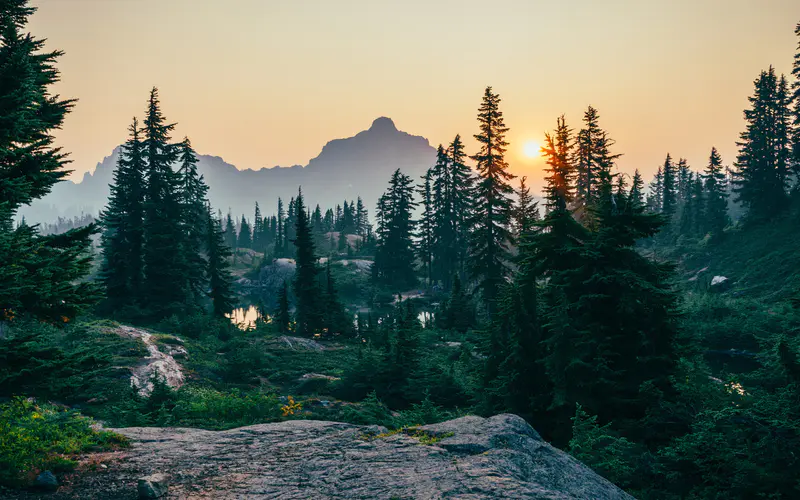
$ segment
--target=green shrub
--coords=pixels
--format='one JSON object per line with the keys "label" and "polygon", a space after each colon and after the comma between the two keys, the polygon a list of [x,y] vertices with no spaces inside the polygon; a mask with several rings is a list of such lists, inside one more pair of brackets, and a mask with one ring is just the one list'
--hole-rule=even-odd
{"label": "green shrub", "polygon": [[281,405],[277,397],[273,394],[260,392],[256,390],[223,392],[207,388],[187,386],[177,391],[178,400],[171,414],[176,425],[187,427],[198,427],[210,429],[225,429],[260,423],[274,422],[281,419]]}
{"label": "green shrub", "polygon": [[37,404],[32,400],[16,397],[7,403],[0,405],[0,485],[11,486],[22,486],[28,483],[41,471],[63,472],[72,470],[76,466],[75,455],[89,451],[123,447],[128,445],[127,438],[107,431],[97,431],[92,428],[92,420],[82,416],[76,412],[45,404]]}

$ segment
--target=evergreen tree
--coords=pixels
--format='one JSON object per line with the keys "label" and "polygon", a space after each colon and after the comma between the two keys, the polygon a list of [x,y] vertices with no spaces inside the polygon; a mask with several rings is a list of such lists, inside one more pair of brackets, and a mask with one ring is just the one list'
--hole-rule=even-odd
{"label": "evergreen tree", "polygon": [[0,75],[0,175],[0,328],[3,322],[28,315],[50,322],[68,321],[99,299],[98,289],[83,279],[89,270],[91,261],[88,255],[91,235],[97,231],[93,224],[57,235],[41,236],[32,226],[22,225],[13,229],[13,219],[20,206],[28,204],[50,192],[51,187],[70,173],[62,168],[67,164],[66,153],[53,146],[52,130],[59,128],[75,103],[50,94],[50,88],[60,79],[56,63],[62,51],[43,52],[44,41],[24,33],[29,18],[35,11],[26,0],[9,0],[0,3]]}
{"label": "evergreen tree", "polygon": [[282,200],[279,196],[278,203],[276,221],[276,237],[274,249],[274,256],[277,258],[281,258],[286,256],[286,248],[285,225],[285,219],[286,215],[284,209]]}
{"label": "evergreen tree", "polygon": [[500,96],[493,93],[491,87],[487,87],[478,114],[478,119],[480,132],[474,136],[480,145],[479,153],[469,158],[475,161],[480,178],[475,192],[475,223],[470,246],[471,272],[483,294],[483,298],[490,317],[492,313],[499,288],[504,281],[508,271],[507,263],[509,258],[508,245],[514,243],[509,228],[512,203],[510,197],[514,190],[508,182],[515,177],[508,170],[508,164],[505,159],[507,143],[505,136],[508,130],[504,123],[503,115],[499,108]]}
{"label": "evergreen tree", "polygon": [[677,208],[678,198],[676,173],[676,167],[671,158],[670,154],[668,153],[661,171],[663,176],[661,190],[661,213],[665,215],[668,222],[675,213]]}
{"label": "evergreen tree", "polygon": [[399,169],[392,174],[388,190],[379,199],[377,210],[377,243],[373,268],[373,275],[376,281],[397,290],[403,290],[413,287],[417,281],[414,266],[414,245],[412,237],[416,222],[412,219],[412,212],[417,205],[413,197],[413,182],[410,177],[401,173]]}
{"label": "evergreen tree", "polygon": [[663,205],[663,170],[661,166],[659,166],[657,171],[649,185],[649,192],[647,200],[647,206],[649,210],[654,213],[661,213]]}
{"label": "evergreen tree", "polygon": [[206,246],[207,258],[205,271],[208,281],[208,295],[212,304],[212,313],[218,317],[222,317],[230,313],[234,307],[235,294],[233,288],[233,278],[230,272],[230,267],[228,260],[232,252],[226,243],[221,220],[215,219],[209,205],[206,218],[207,226],[206,235],[207,239]]}
{"label": "evergreen tree", "polygon": [[[447,152],[449,161],[451,185],[451,195],[450,210],[455,228],[455,256],[453,270],[457,272],[462,279],[466,279],[466,266],[469,254],[470,236],[473,228],[474,214],[475,177],[470,169],[466,164],[466,153],[459,134],[454,139],[448,147]],[[449,289],[449,280],[447,284]]]}
{"label": "evergreen tree", "polygon": [[247,220],[244,215],[242,215],[237,245],[239,248],[252,249],[252,234],[249,222]]}
{"label": "evergreen tree", "polygon": [[108,203],[100,218],[103,231],[101,238],[101,248],[103,257],[100,278],[105,288],[106,304],[108,310],[115,311],[127,304],[136,303],[140,297],[143,275],[143,245],[144,165],[142,157],[142,145],[138,123],[135,117],[130,128],[130,136],[121,149],[110,191]]}
{"label": "evergreen tree", "polygon": [[190,301],[197,306],[201,305],[202,299],[205,295],[207,282],[205,274],[206,261],[202,251],[208,238],[207,233],[209,227],[206,220],[208,210],[207,193],[208,189],[202,177],[197,170],[197,157],[188,138],[185,138],[178,148],[180,166],[178,171],[179,195],[179,200],[181,212],[181,225],[183,229],[182,240],[185,244],[186,258],[186,273],[185,277],[190,295]]}
{"label": "evergreen tree", "polygon": [[610,148],[615,142],[608,137],[608,133],[599,127],[599,112],[590,105],[584,115],[584,127],[578,132],[575,143],[574,162],[577,171],[576,184],[576,199],[578,206],[585,207],[592,205],[596,201],[597,187],[601,175],[610,174],[614,162],[620,155],[610,154]]}
{"label": "evergreen tree", "polygon": [[449,289],[451,276],[458,270],[458,237],[457,230],[458,216],[453,212],[456,201],[456,196],[452,175],[452,162],[448,151],[440,144],[437,150],[437,159],[435,165],[429,170],[427,177],[432,179],[432,193],[429,186],[427,199],[423,193],[423,202],[428,201],[421,223],[429,229],[428,249],[433,262],[429,262],[426,277],[435,281],[441,281],[445,289]]}
{"label": "evergreen tree", "polygon": [[629,195],[629,202],[637,208],[644,207],[644,183],[641,175],[638,169],[636,169],[633,176],[631,189]]}
{"label": "evergreen tree", "polygon": [[356,213],[355,211],[356,223],[356,234],[357,234],[363,237],[366,234],[369,223],[368,213],[366,208],[360,196],[357,198]]}
{"label": "evergreen tree", "polygon": [[257,201],[256,200],[254,215],[252,233],[252,248],[258,252],[263,252],[264,247],[263,242],[265,234],[264,227],[264,221],[261,215],[260,209]]}
{"label": "evergreen tree", "polygon": [[296,312],[295,317],[297,334],[310,337],[320,329],[322,321],[322,310],[317,276],[319,271],[315,251],[314,240],[304,203],[301,189],[293,204],[295,215],[295,237],[293,241],[296,248],[296,269],[294,281],[294,289],[296,300]]}
{"label": "evergreen tree", "polygon": [[422,178],[423,183],[417,186],[418,192],[422,203],[423,211],[418,224],[418,243],[417,248],[418,256],[422,263],[426,284],[429,286],[433,284],[433,273],[434,231],[436,227],[435,210],[431,187],[431,180],[433,173],[433,169],[429,169]]}
{"label": "evergreen tree", "polygon": [[798,38],[797,47],[797,51],[794,56],[792,71],[794,80],[792,84],[792,94],[789,101],[794,104],[791,110],[792,118],[791,137],[792,151],[793,171],[795,178],[795,189],[800,191],[800,23],[799,21],[795,29],[795,34]]}
{"label": "evergreen tree", "polygon": [[288,289],[288,284],[284,279],[283,283],[278,292],[278,303],[275,315],[275,321],[278,333],[285,335],[290,333],[291,317],[289,312]]}
{"label": "evergreen tree", "polygon": [[530,233],[536,223],[540,218],[538,207],[538,202],[534,201],[529,188],[526,184],[526,178],[524,175],[520,180],[520,185],[516,192],[517,199],[512,214],[513,225],[516,239],[518,239]]}
{"label": "evergreen tree", "polygon": [[763,71],[754,82],[755,92],[749,99],[751,107],[744,112],[746,128],[737,144],[739,148],[734,174],[734,190],[738,199],[748,210],[748,217],[752,219],[761,219],[773,217],[786,205],[785,189],[787,182],[787,169],[789,156],[788,95],[785,78],[778,79],[771,66],[768,71]]}
{"label": "evergreen tree", "polygon": [[238,238],[235,224],[233,220],[232,215],[229,210],[227,215],[225,228],[224,235],[226,244],[230,249],[235,250],[237,246]]}
{"label": "evergreen tree", "polygon": [[721,235],[728,222],[727,207],[727,195],[725,174],[723,170],[722,161],[721,157],[715,147],[712,147],[708,164],[703,175],[705,191],[704,195],[705,201],[705,220],[704,229],[712,234],[712,238]]}
{"label": "evergreen tree", "polygon": [[143,294],[152,313],[157,317],[180,311],[188,301],[189,291],[185,277],[187,273],[186,246],[181,220],[181,205],[178,191],[179,179],[172,166],[178,158],[178,149],[170,141],[170,134],[176,125],[166,123],[161,111],[157,88],[153,88],[150,94],[143,131],[145,136],[143,154],[146,163],[147,187],[145,199],[144,222],[145,245],[144,250],[144,286]]}
{"label": "evergreen tree", "polygon": [[680,203],[686,202],[691,196],[693,187],[692,182],[692,173],[690,168],[686,159],[680,158],[676,166],[676,187],[677,197]]}
{"label": "evergreen tree", "polygon": [[325,273],[325,284],[324,301],[323,324],[324,329],[330,334],[338,335],[350,332],[352,329],[352,321],[348,317],[339,299],[334,279],[331,270],[331,262],[329,258],[326,262]]}

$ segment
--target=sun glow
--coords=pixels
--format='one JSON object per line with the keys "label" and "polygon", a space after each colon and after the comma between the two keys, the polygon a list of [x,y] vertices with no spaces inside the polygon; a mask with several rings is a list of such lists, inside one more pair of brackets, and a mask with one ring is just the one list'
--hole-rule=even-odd
{"label": "sun glow", "polygon": [[524,155],[529,158],[536,158],[540,156],[540,146],[538,142],[530,140],[524,143],[523,151]]}

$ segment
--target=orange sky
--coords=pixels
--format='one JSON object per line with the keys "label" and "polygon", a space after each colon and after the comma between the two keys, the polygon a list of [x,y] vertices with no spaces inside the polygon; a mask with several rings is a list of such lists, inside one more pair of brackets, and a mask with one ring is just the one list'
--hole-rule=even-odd
{"label": "orange sky", "polygon": [[71,154],[78,177],[124,141],[130,118],[142,115],[149,88],[159,86],[166,118],[180,123],[176,135],[189,135],[199,153],[218,155],[242,169],[307,163],[329,139],[352,136],[382,115],[391,117],[400,130],[427,137],[433,145],[450,140],[457,133],[471,137],[476,128],[475,114],[485,85],[492,85],[501,96],[511,143],[510,160],[513,170],[541,185],[541,160],[527,160],[522,153],[524,141],[541,139],[562,112],[574,129],[589,103],[601,111],[601,123],[616,140],[622,170],[642,169],[648,180],[667,151],[688,158],[693,167],[702,168],[712,145],[718,146],[726,163],[732,162],[744,108],[758,72],[772,64],[788,74],[796,44],[793,29],[800,16],[798,0],[575,0],[562,2],[530,0],[405,0],[401,2],[366,0],[33,0],[40,9],[29,25],[35,35],[49,39],[48,47],[67,51],[60,64],[63,80],[56,91],[80,100],[57,139]]}

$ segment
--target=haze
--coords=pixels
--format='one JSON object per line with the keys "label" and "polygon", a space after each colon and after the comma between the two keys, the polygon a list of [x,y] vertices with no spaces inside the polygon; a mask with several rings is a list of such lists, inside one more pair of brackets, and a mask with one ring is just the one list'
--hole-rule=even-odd
{"label": "haze", "polygon": [[185,0],[158,1],[38,0],[30,31],[50,40],[48,47],[67,51],[59,63],[63,80],[57,91],[81,100],[59,134],[59,143],[71,152],[77,179],[124,141],[131,117],[142,115],[149,88],[159,86],[166,118],[180,123],[175,136],[189,135],[199,153],[218,155],[242,169],[307,163],[329,139],[349,136],[368,127],[376,116],[390,116],[401,130],[428,138],[433,145],[450,140],[457,132],[469,138],[468,149],[474,152],[475,115],[484,86],[491,85],[500,93],[510,133],[512,169],[540,186],[541,159],[528,159],[522,152],[526,140],[540,141],[562,112],[575,129],[589,103],[601,111],[601,123],[617,141],[617,151],[625,154],[618,164],[627,172],[640,167],[648,180],[667,151],[687,158],[696,170],[704,164],[712,145],[718,146],[726,163],[732,163],[753,79],[770,64],[788,74],[795,45],[792,29],[800,14],[797,0],[746,1],[742,0],[602,1],[545,2],[525,1],[422,1],[313,1],[301,2]]}

